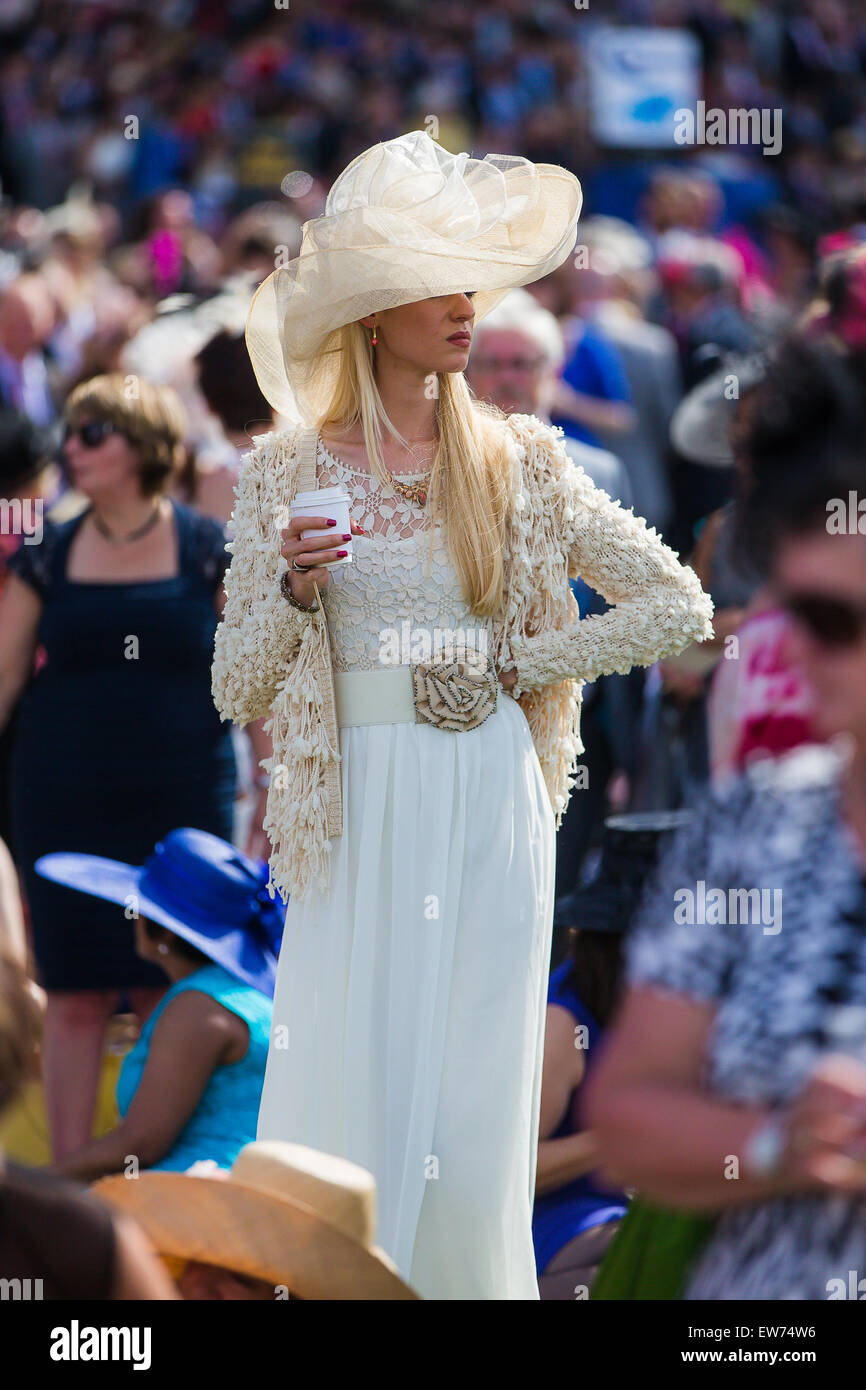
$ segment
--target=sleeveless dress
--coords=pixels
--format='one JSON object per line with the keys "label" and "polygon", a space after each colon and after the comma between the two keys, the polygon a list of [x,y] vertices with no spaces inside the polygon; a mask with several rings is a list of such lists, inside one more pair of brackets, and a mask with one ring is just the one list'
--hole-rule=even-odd
{"label": "sleeveless dress", "polygon": [[[538,1299],[531,1222],[536,1167],[542,1052],[552,927],[555,845],[554,817],[525,714],[500,686],[496,711],[475,729],[456,733],[410,722],[340,729],[344,833],[331,841],[330,889],[288,904],[274,1005],[274,1030],[259,1118],[259,1139],[286,1139],[346,1157],[373,1172],[378,1186],[377,1240],[421,1296],[437,1299]],[[353,540],[354,557],[323,594],[335,670],[376,670],[386,643],[419,640],[413,629],[474,629],[478,648],[490,625],[468,612],[441,530],[428,575],[429,522],[422,510],[327,453],[319,441],[318,486],[346,485],[353,518],[371,533]],[[399,654],[400,665],[425,658],[411,647]]]}
{"label": "sleeveless dress", "polygon": [[179,995],[192,989],[208,995],[244,1020],[250,1032],[247,1053],[237,1062],[215,1068],[195,1110],[168,1153],[151,1167],[155,1170],[183,1171],[197,1161],[212,1160],[225,1169],[230,1168],[242,1147],[256,1139],[256,1123],[270,1036],[272,1001],[264,994],[234,977],[220,965],[204,966],[170,988],[147,1018],[135,1047],[125,1057],[118,1079],[116,1096],[120,1115],[126,1115],[145,1068],[154,1029],[165,1008]]}
{"label": "sleeveless dress", "polygon": [[24,876],[40,982],[51,990],[79,990],[166,985],[164,972],[135,956],[133,927],[120,906],[42,879],[32,868],[37,857],[52,851],[80,851],[140,865],[169,830],[188,825],[231,839],[236,771],[230,724],[219,719],[210,691],[210,670],[217,619],[213,601],[229,562],[223,526],[173,501],[179,553],[177,577],[137,582],[79,582],[66,579],[67,553],[84,514],[60,525],[46,523],[41,544],[21,547],[8,564],[44,601],[37,637],[45,656],[20,701],[11,767],[11,811],[16,857]]}

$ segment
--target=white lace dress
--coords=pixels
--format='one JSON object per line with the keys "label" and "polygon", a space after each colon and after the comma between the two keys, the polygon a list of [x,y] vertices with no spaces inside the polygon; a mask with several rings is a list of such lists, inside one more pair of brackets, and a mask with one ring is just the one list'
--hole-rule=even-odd
{"label": "white lace dress", "polygon": [[[377,1241],[423,1297],[445,1299],[537,1299],[531,1228],[548,967],[552,924],[555,847],[554,816],[523,710],[499,687],[496,711],[475,729],[457,733],[412,723],[343,728],[340,733],[344,833],[331,841],[330,889],[288,904],[274,1007],[274,1030],[259,1116],[259,1139],[286,1139],[346,1157],[373,1171],[378,1185]],[[382,634],[388,627],[412,641],[412,629],[488,629],[468,612],[440,530],[428,576],[430,533],[425,511],[327,453],[319,441],[318,486],[347,485],[353,518],[371,534],[353,539],[354,563],[334,572],[324,597],[335,670],[373,670],[380,666]],[[400,663],[425,658],[407,649]]]}

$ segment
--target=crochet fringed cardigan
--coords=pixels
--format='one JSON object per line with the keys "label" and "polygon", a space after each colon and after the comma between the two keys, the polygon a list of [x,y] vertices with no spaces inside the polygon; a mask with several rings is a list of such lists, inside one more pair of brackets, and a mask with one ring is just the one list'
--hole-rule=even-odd
{"label": "crochet fringed cardigan", "polygon": [[[531,416],[512,415],[505,426],[515,505],[506,546],[504,603],[493,623],[492,655],[498,670],[517,669],[517,682],[511,693],[526,714],[558,828],[568,803],[580,752],[580,698],[583,684],[602,675],[652,663],[712,636],[712,604],[695,575],[642,519],[610,500],[565,453],[559,430]],[[225,578],[226,606],[216,634],[212,678],[213,697],[220,715],[241,725],[270,714],[264,728],[273,735],[273,757],[261,763],[271,777],[264,826],[272,844],[268,890],[303,897],[315,880],[327,892],[330,839],[342,832],[340,763],[327,627],[320,612],[309,617],[285,601],[278,583],[287,563],[281,552],[281,530],[289,524],[289,505],[298,485],[300,426],[258,437],[244,462],[237,487],[231,564]],[[582,620],[567,578],[580,576],[614,606],[604,613]]]}

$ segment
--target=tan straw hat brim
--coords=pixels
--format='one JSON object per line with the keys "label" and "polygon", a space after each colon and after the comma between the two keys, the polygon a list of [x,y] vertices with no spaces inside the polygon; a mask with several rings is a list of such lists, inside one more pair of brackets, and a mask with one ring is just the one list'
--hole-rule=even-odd
{"label": "tan straw hat brim", "polygon": [[419,130],[364,152],[341,174],[330,194],[326,214],[305,224],[299,256],[266,278],[253,298],[245,338],[262,393],[279,413],[295,415],[311,363],[334,331],[369,314],[434,297],[474,290],[475,320],[481,320],[510,289],[534,282],[558,267],[573,249],[583,197],[577,177],[558,165],[536,164],[517,156],[488,155],[483,160],[451,155]]}
{"label": "tan straw hat brim", "polygon": [[92,1185],[94,1193],[139,1222],[161,1255],[216,1265],[286,1288],[306,1300],[416,1300],[420,1298],[401,1277],[393,1263],[382,1250],[365,1248],[302,1203],[270,1194],[237,1181],[169,1172],[147,1172],[135,1179],[116,1174]]}

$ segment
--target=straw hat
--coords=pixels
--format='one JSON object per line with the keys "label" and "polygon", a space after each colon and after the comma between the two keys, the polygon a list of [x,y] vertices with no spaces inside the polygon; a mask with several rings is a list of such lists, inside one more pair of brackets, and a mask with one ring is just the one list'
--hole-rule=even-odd
{"label": "straw hat", "polygon": [[285,1142],[263,1141],[244,1146],[227,1176],[161,1171],[144,1172],[136,1179],[117,1174],[94,1183],[93,1192],[136,1219],[162,1256],[220,1266],[280,1287],[309,1300],[410,1300],[420,1298],[404,1281],[390,1258],[374,1245],[376,1180],[364,1169],[341,1158]]}
{"label": "straw hat", "polygon": [[534,282],[562,264],[574,246],[582,198],[579,181],[566,169],[513,156],[489,154],[482,159],[448,152],[424,131],[417,130],[370,148],[350,163],[330,189],[324,215],[304,224],[300,255],[265,279],[252,301],[247,326],[247,346],[260,387],[268,402],[284,416],[300,411],[308,423],[327,396],[340,368],[337,329],[370,313],[436,296],[475,290],[475,320],[479,320],[512,288]]}
{"label": "straw hat", "polygon": [[[735,458],[731,435],[731,426],[735,404],[744,392],[751,391],[761,383],[766,374],[767,362],[763,353],[729,355],[723,366],[701,381],[682,399],[671,420],[670,431],[671,442],[678,453],[691,462],[710,468],[730,468],[734,466]],[[737,394],[733,401],[727,392],[732,378],[736,378]]]}

